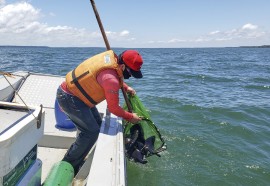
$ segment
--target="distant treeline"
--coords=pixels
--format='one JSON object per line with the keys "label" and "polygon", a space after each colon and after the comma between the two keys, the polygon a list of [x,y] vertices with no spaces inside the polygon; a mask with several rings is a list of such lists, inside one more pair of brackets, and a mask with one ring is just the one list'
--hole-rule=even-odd
{"label": "distant treeline", "polygon": [[270,48],[270,45],[263,45],[259,46],[241,46],[239,47],[246,48]]}

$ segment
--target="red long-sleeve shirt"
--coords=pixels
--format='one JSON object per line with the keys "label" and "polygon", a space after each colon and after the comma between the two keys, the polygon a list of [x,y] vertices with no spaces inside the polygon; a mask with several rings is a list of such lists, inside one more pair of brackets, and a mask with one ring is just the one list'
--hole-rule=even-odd
{"label": "red long-sleeve shirt", "polygon": [[[119,105],[119,89],[121,88],[120,85],[119,79],[116,71],[112,69],[108,69],[99,73],[97,77],[97,82],[101,85],[104,90],[106,100],[108,105],[109,111],[117,116],[121,117],[127,120],[133,119],[131,118],[134,116],[130,113],[122,109]],[[129,86],[124,83],[123,85],[125,90],[127,90],[128,87]]]}

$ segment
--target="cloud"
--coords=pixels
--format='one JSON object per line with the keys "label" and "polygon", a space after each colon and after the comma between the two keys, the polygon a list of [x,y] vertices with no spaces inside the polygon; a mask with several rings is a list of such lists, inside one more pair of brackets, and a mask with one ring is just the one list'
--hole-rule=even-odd
{"label": "cloud", "polygon": [[2,7],[0,13],[0,32],[8,31],[16,33],[19,30],[25,30],[28,26],[28,25],[33,23],[34,22],[38,19],[39,11],[39,10],[33,8],[30,4],[24,3],[19,3],[21,4],[16,4],[12,5],[12,4]]}
{"label": "cloud", "polygon": [[0,6],[4,4],[5,4],[5,0],[0,0]]}
{"label": "cloud", "polygon": [[257,25],[253,25],[249,23],[247,24],[246,24],[242,26],[242,30],[255,30],[259,27]]}
{"label": "cloud", "polygon": [[208,34],[208,36],[211,36],[210,39],[219,41],[222,40],[227,40],[246,39],[256,39],[264,37],[268,34],[256,25],[254,25],[250,23],[248,23],[239,28],[234,29],[227,31],[222,32],[218,32],[215,34]]}
{"label": "cloud", "polygon": [[214,35],[220,33],[220,31],[216,30],[218,31],[213,31],[208,34],[210,35]]}
{"label": "cloud", "polygon": [[254,39],[264,37],[266,34],[267,33],[263,31],[256,25],[254,25],[250,23],[249,23],[237,28],[226,31],[222,31],[216,30],[218,31],[213,31],[205,35],[198,37],[200,38],[195,39],[196,42],[215,41],[229,41],[243,39]]}
{"label": "cloud", "polygon": [[174,43],[185,42],[187,40],[175,39],[176,38],[169,40],[168,43]]}
{"label": "cloud", "polygon": [[[37,9],[30,4],[26,2],[19,2],[21,3],[10,4],[0,7],[0,41],[1,45],[36,45],[59,46],[103,46],[103,42],[102,35],[98,32],[91,32],[82,28],[76,28],[64,25],[50,26],[48,24],[40,22],[41,10]],[[128,30],[124,30],[121,32],[106,31],[107,36],[111,39],[118,40],[133,40],[136,38],[128,38],[130,33]],[[52,12],[48,16],[55,16]],[[5,3],[5,1],[0,0],[1,3]]]}
{"label": "cloud", "polygon": [[250,24],[252,23],[247,23],[240,27],[229,30],[216,30],[212,31],[207,34],[193,38],[194,39],[182,39],[176,38],[170,39],[166,41],[151,41],[147,42],[147,43],[152,45],[160,43],[168,44],[172,46],[180,46],[178,45],[187,46],[228,46],[236,45],[236,46],[248,44],[252,42],[263,41],[269,41],[270,34],[267,32],[260,29],[258,25]]}
{"label": "cloud", "polygon": [[128,36],[129,35],[129,31],[127,30],[125,30],[121,32],[120,35],[121,36]]}

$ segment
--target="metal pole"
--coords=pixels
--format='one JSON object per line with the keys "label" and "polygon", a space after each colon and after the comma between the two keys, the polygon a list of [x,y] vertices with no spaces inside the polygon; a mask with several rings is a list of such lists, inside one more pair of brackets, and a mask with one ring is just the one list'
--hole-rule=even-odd
{"label": "metal pole", "polygon": [[105,32],[104,28],[102,24],[101,20],[96,7],[94,0],[90,0],[91,4],[92,4],[93,10],[95,14],[98,24],[104,40],[107,50],[110,50],[111,49],[106,35]]}
{"label": "metal pole", "polygon": [[[95,4],[94,0],[90,0],[90,1],[92,5],[93,10],[95,14],[98,24],[104,40],[106,47],[107,50],[110,50],[111,49],[106,34],[102,23],[98,12]],[[128,99],[125,91],[123,87],[121,87],[122,92],[126,103],[128,108],[129,112],[132,113],[132,110],[131,105]]]}

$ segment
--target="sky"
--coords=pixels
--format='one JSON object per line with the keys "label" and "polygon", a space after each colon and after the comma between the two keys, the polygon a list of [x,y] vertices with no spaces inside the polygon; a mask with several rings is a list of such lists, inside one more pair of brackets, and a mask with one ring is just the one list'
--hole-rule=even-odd
{"label": "sky", "polygon": [[[229,47],[263,45],[270,45],[270,0],[166,0],[114,0],[95,0],[96,7],[98,11],[111,47],[138,48],[167,48],[212,47]],[[105,47],[104,42],[91,5],[90,0],[0,0],[0,45],[40,46],[61,47]]]}

